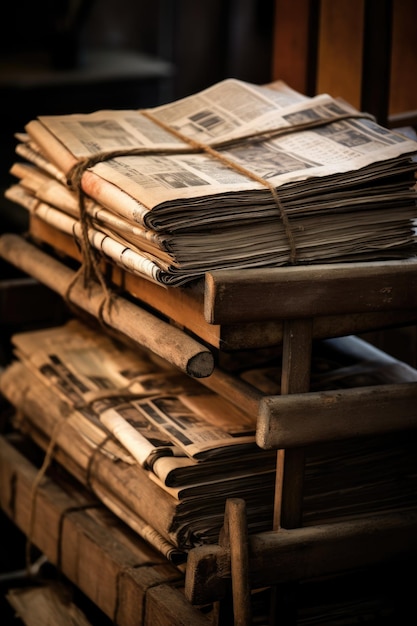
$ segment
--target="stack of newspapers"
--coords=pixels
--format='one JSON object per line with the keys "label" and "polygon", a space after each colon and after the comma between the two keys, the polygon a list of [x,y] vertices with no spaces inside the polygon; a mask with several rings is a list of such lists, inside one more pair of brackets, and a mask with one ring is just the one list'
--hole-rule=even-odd
{"label": "stack of newspapers", "polygon": [[16,151],[21,159],[10,167],[17,180],[6,192],[6,196],[29,211],[30,215],[75,239],[86,262],[93,251],[126,271],[163,285],[182,286],[215,269],[269,268],[286,265],[396,259],[414,257],[417,250],[414,225],[417,215],[415,182],[417,141],[381,126],[370,115],[326,94],[308,98],[279,80],[264,87],[229,78],[194,95],[155,108],[136,110],[105,110],[87,114],[39,116],[18,133]]}
{"label": "stack of newspapers", "polygon": [[[16,429],[23,432],[42,448],[54,451],[54,458],[121,519],[168,558],[180,562],[192,547],[216,542],[223,524],[225,501],[231,497],[245,498],[249,533],[272,529],[276,451],[259,449],[255,444],[256,411],[248,411],[251,404],[238,406],[182,373],[148,351],[129,348],[94,327],[74,319],[61,326],[22,332],[12,336],[16,359],[0,374],[0,391],[16,410],[13,422]],[[396,509],[406,509],[414,505],[417,472],[415,446],[407,433],[383,435],[306,447],[305,493],[303,499],[303,526]],[[355,337],[317,341],[313,350],[311,388],[316,391],[417,380],[417,371]],[[280,393],[280,358],[276,355],[243,363],[236,354],[236,364],[228,370],[242,390],[246,385],[248,399],[258,392],[259,398]]]}

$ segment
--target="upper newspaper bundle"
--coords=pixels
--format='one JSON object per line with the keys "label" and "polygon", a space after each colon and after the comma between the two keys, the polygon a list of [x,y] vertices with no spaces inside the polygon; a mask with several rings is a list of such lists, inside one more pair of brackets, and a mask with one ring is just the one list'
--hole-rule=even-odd
{"label": "upper newspaper bundle", "polygon": [[70,233],[86,248],[97,249],[124,269],[164,285],[179,285],[203,276],[205,272],[221,268],[277,267],[287,264],[404,258],[416,254],[414,222],[417,215],[415,182],[417,142],[377,124],[372,117],[325,93],[308,99],[280,81],[262,87],[230,78],[189,97],[153,109],[124,111],[107,110],[86,114],[43,116],[29,122],[18,138],[17,153],[27,161],[11,168],[20,183],[11,186],[6,195],[60,230]]}

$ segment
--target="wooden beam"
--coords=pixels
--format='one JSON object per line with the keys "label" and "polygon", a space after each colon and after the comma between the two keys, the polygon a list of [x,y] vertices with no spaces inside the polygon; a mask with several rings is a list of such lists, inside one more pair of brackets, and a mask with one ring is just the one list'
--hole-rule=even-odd
{"label": "wooden beam", "polygon": [[[409,557],[417,552],[417,511],[386,514],[348,521],[287,530],[273,531],[249,535],[248,544],[250,583],[252,589],[324,576],[373,565],[392,559]],[[217,600],[226,594],[231,576],[230,554],[220,544],[194,548],[188,555],[185,585],[186,597],[194,604],[202,604]]]}
{"label": "wooden beam", "polygon": [[358,263],[347,263],[260,269],[249,269],[244,272],[229,270],[220,270],[211,272],[206,275],[205,307],[205,318],[211,323],[227,323],[246,322],[250,320],[294,319],[327,315],[365,313],[417,308],[417,258],[397,261]]}
{"label": "wooden beam", "polygon": [[289,448],[374,434],[379,434],[404,430],[415,430],[417,426],[416,408],[417,400],[417,382],[388,384],[328,391],[265,397],[261,400],[257,429],[257,443],[263,449]]}

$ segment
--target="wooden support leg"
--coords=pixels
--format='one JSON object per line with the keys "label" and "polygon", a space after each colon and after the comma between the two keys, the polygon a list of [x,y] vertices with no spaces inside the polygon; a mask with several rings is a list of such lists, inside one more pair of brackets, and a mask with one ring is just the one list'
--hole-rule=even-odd
{"label": "wooden support leg", "polygon": [[[302,520],[302,506],[305,456],[303,448],[296,448],[289,450],[277,450],[277,471],[275,493],[274,516],[274,530],[279,532],[280,528],[292,529],[301,526]],[[312,347],[312,319],[301,319],[297,320],[288,320],[284,324],[282,367],[281,394],[301,393],[309,391],[310,383]],[[289,626],[296,623],[296,597],[297,593],[296,584],[285,584],[274,588],[272,595],[270,622],[274,624]]]}
{"label": "wooden support leg", "polygon": [[235,498],[231,498],[226,501],[224,524],[220,537],[220,545],[230,552],[230,567],[231,571],[234,626],[251,626],[252,621],[251,612],[251,597],[249,577],[248,535],[247,530],[246,507],[244,500]]}
{"label": "wooden support leg", "polygon": [[[283,528],[294,528],[301,525],[302,507],[302,498],[304,467],[304,451],[301,447],[289,450],[279,450],[277,454],[277,474],[274,517],[274,529]],[[288,320],[284,325],[281,390],[281,395],[308,392],[310,387],[310,382],[312,347],[312,319],[304,320]]]}

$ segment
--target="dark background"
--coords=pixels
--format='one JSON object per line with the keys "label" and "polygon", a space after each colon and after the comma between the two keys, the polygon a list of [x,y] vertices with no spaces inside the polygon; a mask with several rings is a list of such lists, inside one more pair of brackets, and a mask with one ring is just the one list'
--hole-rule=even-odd
{"label": "dark background", "polygon": [[[129,0],[38,0],[22,0],[8,5],[8,19],[0,22],[0,96],[2,104],[0,123],[0,231],[24,229],[25,213],[2,198],[5,187],[14,181],[8,171],[14,160],[15,132],[23,131],[24,124],[38,115],[90,112],[99,109],[139,108],[153,106],[194,93],[226,77],[233,77],[258,83],[271,81],[271,66],[274,4],[272,0],[213,0],[202,2],[191,0],[156,0],[152,2]],[[103,51],[113,59],[114,67],[106,63],[92,65],[90,55],[95,50]],[[127,53],[130,59],[127,66],[124,57]]]}

